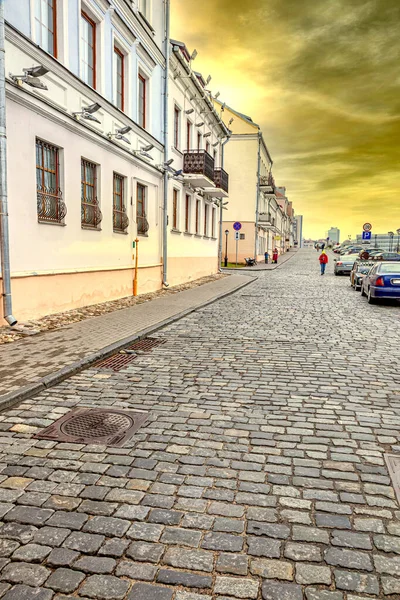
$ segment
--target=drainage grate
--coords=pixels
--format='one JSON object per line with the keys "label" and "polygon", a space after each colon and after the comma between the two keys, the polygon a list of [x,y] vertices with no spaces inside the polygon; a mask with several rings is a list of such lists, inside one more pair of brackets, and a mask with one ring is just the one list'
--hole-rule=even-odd
{"label": "drainage grate", "polygon": [[61,442],[110,445],[121,447],[144,423],[148,417],[148,413],[107,409],[90,409],[78,408],[69,412],[49,426],[36,434],[33,438]]}
{"label": "drainage grate", "polygon": [[400,505],[400,457],[393,455],[389,454],[385,454],[384,456],[392,483],[392,485],[396,494],[397,499]]}
{"label": "drainage grate", "polygon": [[118,353],[107,358],[95,364],[93,368],[110,369],[114,371],[118,371],[127,366],[136,359],[136,355],[132,355],[128,354]]}
{"label": "drainage grate", "polygon": [[129,350],[133,350],[141,352],[149,352],[156,347],[163,344],[167,341],[166,339],[150,338],[145,338],[138,341],[133,344],[133,345],[129,347]]}

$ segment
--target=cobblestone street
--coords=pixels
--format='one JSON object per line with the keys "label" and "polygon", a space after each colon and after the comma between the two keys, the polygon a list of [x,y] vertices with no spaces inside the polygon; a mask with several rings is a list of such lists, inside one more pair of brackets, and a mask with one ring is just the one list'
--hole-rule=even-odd
{"label": "cobblestone street", "polygon": [[[303,249],[275,271],[257,272],[258,280],[232,295],[197,311],[153,335],[167,341],[116,374],[93,367],[0,414],[1,471],[0,476],[0,597],[4,600],[125,600],[359,600],[369,598],[400,599],[400,512],[383,454],[400,454],[400,307],[371,305],[350,287],[348,277],[334,277],[332,254],[325,277],[321,277],[316,250]],[[122,448],[36,440],[32,436],[74,407],[109,407],[150,412],[148,420]]]}

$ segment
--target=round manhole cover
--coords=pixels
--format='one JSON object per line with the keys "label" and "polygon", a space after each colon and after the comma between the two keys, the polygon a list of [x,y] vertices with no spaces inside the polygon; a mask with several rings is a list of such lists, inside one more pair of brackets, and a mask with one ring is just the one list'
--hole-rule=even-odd
{"label": "round manhole cover", "polygon": [[134,425],[134,420],[125,415],[109,411],[99,412],[90,411],[86,413],[74,415],[63,423],[60,430],[66,435],[79,438],[103,438],[113,436],[124,433]]}

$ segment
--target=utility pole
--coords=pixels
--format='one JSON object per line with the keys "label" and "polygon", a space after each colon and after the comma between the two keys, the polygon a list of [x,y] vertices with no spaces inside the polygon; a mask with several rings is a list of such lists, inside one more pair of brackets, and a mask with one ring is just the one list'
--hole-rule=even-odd
{"label": "utility pole", "polygon": [[0,0],[0,243],[1,265],[2,287],[2,295],[4,319],[11,326],[15,325],[17,321],[12,314],[11,280],[10,271],[9,237],[8,214],[7,181],[7,147],[6,124],[6,104],[5,81],[5,33],[4,10],[5,0]]}

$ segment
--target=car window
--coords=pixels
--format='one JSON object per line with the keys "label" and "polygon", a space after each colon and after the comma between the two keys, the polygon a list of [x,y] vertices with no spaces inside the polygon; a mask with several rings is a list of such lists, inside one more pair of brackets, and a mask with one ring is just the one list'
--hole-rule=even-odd
{"label": "car window", "polygon": [[379,273],[400,273],[400,264],[396,263],[391,263],[393,264],[384,264],[380,265]]}

